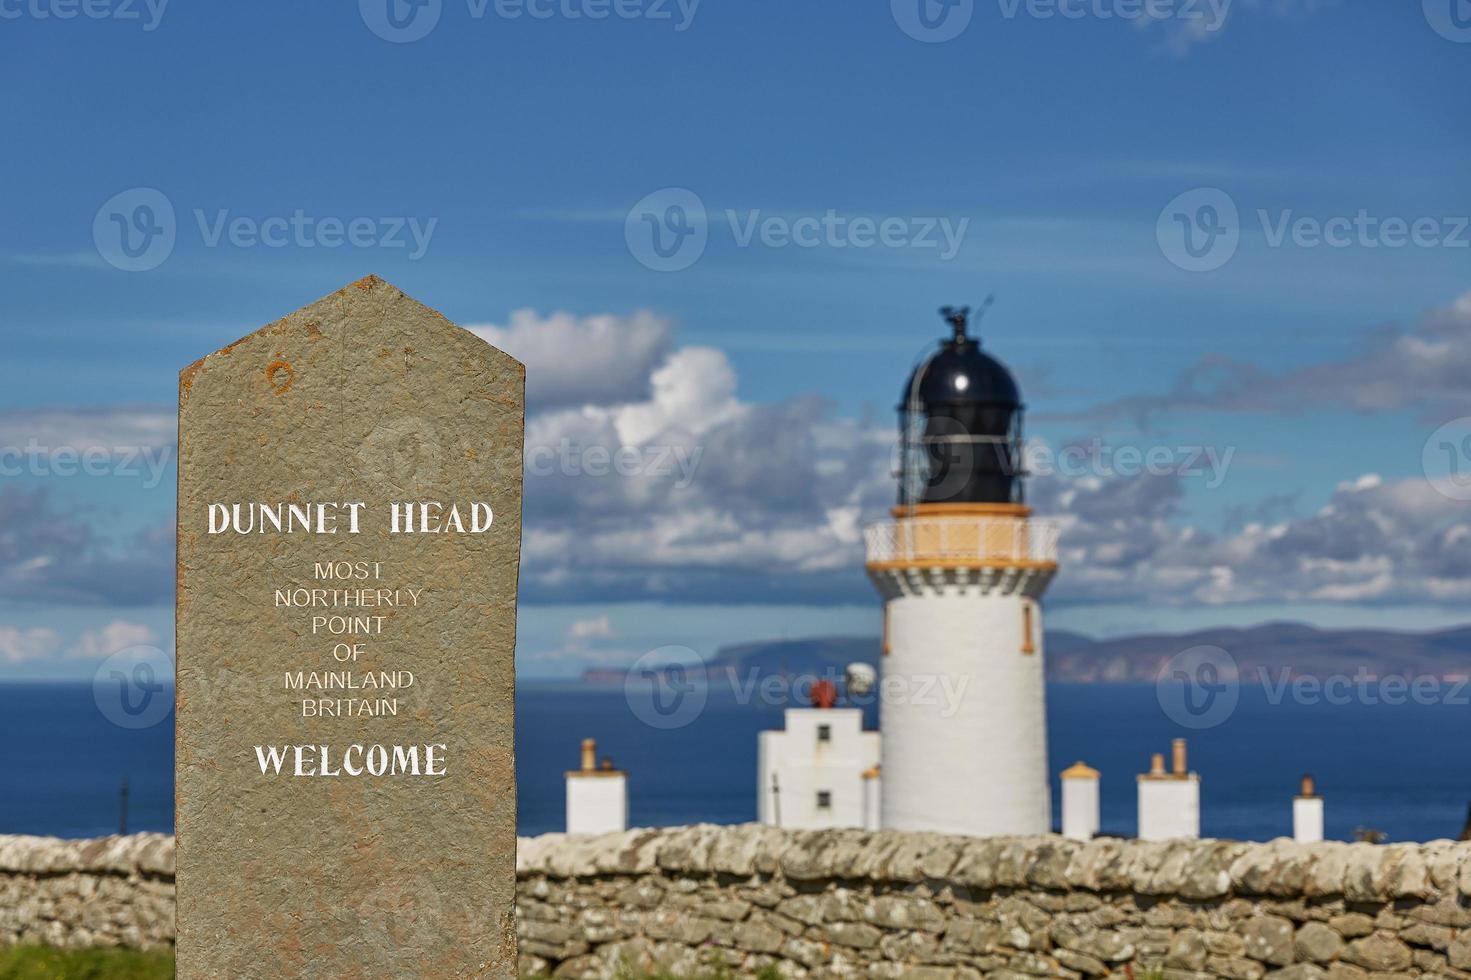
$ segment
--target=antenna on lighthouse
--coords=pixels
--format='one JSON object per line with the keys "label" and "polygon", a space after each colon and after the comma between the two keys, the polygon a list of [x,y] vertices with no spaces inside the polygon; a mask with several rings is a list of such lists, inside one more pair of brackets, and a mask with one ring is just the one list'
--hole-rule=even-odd
{"label": "antenna on lighthouse", "polygon": [[[968,306],[959,307],[945,306],[940,308],[939,312],[942,318],[951,326],[954,333],[953,339],[957,344],[973,338],[968,337],[967,328],[971,319],[972,308]],[[988,295],[979,308],[974,318],[975,323],[979,324],[995,301],[995,293]]]}
{"label": "antenna on lighthouse", "polygon": [[966,339],[966,331],[970,310],[969,306],[960,307],[944,306],[939,310],[941,317],[953,328],[955,341],[960,342]]}

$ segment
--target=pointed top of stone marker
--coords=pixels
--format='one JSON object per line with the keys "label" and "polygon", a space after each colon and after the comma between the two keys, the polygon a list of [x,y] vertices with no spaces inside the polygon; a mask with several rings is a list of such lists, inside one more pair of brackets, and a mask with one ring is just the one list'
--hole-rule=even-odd
{"label": "pointed top of stone marker", "polygon": [[[187,366],[180,373],[180,393],[182,399],[191,388],[196,374],[213,359],[228,356],[247,341],[303,331],[314,341],[325,339],[324,323],[367,325],[387,321],[403,324],[404,331],[432,335],[437,331],[459,343],[470,341],[481,347],[502,365],[514,365],[524,380],[525,367],[517,360],[375,274],[369,274],[309,304],[232,342]],[[277,385],[285,383],[285,375],[278,372]]]}

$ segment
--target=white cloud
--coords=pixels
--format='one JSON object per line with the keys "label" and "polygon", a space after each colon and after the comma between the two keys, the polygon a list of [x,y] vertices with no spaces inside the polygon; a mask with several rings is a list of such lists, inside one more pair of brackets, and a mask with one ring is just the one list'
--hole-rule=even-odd
{"label": "white cloud", "polygon": [[[25,629],[0,625],[0,665],[16,666],[38,662],[68,660],[77,661],[98,661],[132,647],[154,647],[160,638],[151,628],[131,621],[116,619],[99,628],[83,630],[68,642],[55,630],[44,627]],[[152,659],[151,654],[142,659]]]}
{"label": "white cloud", "polygon": [[596,617],[580,620],[576,620],[569,624],[566,634],[568,641],[586,641],[592,639],[604,639],[614,637],[614,631],[609,617],[605,614]]}
{"label": "white cloud", "polygon": [[1058,600],[1144,602],[1177,605],[1296,601],[1414,604],[1471,600],[1471,520],[1464,503],[1444,497],[1422,478],[1390,481],[1368,474],[1338,486],[1329,503],[1313,514],[1272,522],[1249,523],[1236,532],[1216,535],[1178,522],[1179,480],[1167,477],[1144,477],[1063,488],[1044,488],[1039,508],[1060,515],[1064,525],[1060,574],[1054,591]]}
{"label": "white cloud", "polygon": [[543,649],[534,653],[530,659],[546,664],[561,662],[572,662],[586,665],[625,663],[634,658],[630,652],[610,642],[616,639],[617,633],[609,616],[605,614],[571,621],[566,628],[560,645],[552,649]]}
{"label": "white cloud", "polygon": [[172,408],[153,405],[95,407],[50,407],[0,410],[0,447],[23,450],[32,444],[48,451],[63,448],[77,452],[98,449],[113,453],[129,450],[172,451],[176,443],[176,418]]}
{"label": "white cloud", "polygon": [[[619,404],[567,407],[530,418],[527,444],[571,447],[574,461],[590,452],[676,452],[699,461],[692,480],[682,484],[675,471],[593,475],[580,467],[527,477],[524,594],[530,601],[664,600],[711,602],[861,602],[871,594],[863,573],[862,525],[882,517],[893,499],[892,428],[834,419],[816,398],[761,405],[740,399],[736,374],[723,351],[684,346],[650,370],[646,396]],[[1214,532],[1192,524],[1184,514],[1185,481],[1177,475],[1092,475],[1035,477],[1029,489],[1037,512],[1063,522],[1063,568],[1052,594],[1058,601],[1190,605],[1271,601],[1376,602],[1454,601],[1471,595],[1471,559],[1461,560],[1456,545],[1471,538],[1459,504],[1442,498],[1424,481],[1388,482],[1370,474],[1339,486],[1329,506],[1316,514],[1293,515],[1291,499],[1274,498],[1247,512],[1239,531]],[[1306,368],[1268,384],[1268,400],[1311,397],[1343,406],[1363,386],[1352,377],[1358,365],[1395,374],[1405,385],[1398,403],[1403,409],[1464,393],[1418,350],[1440,339],[1471,367],[1471,300],[1470,296],[1452,309],[1428,316],[1411,337],[1383,337],[1346,372],[1345,363]],[[1238,408],[1261,409],[1255,394]],[[1224,383],[1219,398],[1239,397]]]}
{"label": "white cloud", "polygon": [[720,425],[743,417],[747,412],[735,399],[736,381],[735,373],[723,351],[706,347],[687,347],[675,352],[653,372],[650,381],[651,396],[647,401],[618,407],[612,416],[621,440],[630,445],[642,445],[673,428],[701,435]]}
{"label": "white cloud", "polygon": [[69,659],[88,660],[99,660],[131,647],[156,645],[158,635],[148,626],[119,619],[111,622],[100,629],[88,630],[79,635],[66,654]]}
{"label": "white cloud", "polygon": [[527,368],[528,404],[531,409],[586,404],[606,405],[634,401],[647,396],[651,372],[663,361],[670,348],[674,331],[672,323],[643,310],[626,317],[599,315],[579,318],[560,311],[542,319],[532,310],[514,310],[509,325],[470,325],[472,332],[520,360]]}
{"label": "white cloud", "polygon": [[[533,361],[531,375],[560,377],[528,420],[522,600],[532,602],[659,600],[710,603],[847,603],[872,598],[863,573],[862,526],[884,515],[894,498],[892,426],[834,418],[825,402],[811,395],[771,404],[744,401],[735,369],[721,349],[676,345],[670,324],[647,316],[538,319],[519,313],[505,337],[531,337],[544,327],[561,341],[515,352]],[[1065,602],[1185,605],[1286,601],[1377,603],[1463,602],[1471,596],[1471,517],[1423,480],[1389,480],[1370,474],[1345,482],[1316,514],[1298,514],[1294,497],[1270,497],[1236,512],[1227,532],[1194,525],[1184,510],[1185,481],[1177,475],[1034,477],[1028,489],[1037,512],[1063,522],[1063,567],[1051,596]],[[1413,330],[1382,332],[1359,355],[1274,376],[1246,364],[1211,385],[1186,386],[1170,397],[1119,403],[1114,410],[1291,411],[1310,404],[1321,408],[1471,413],[1471,297],[1470,293],[1450,308],[1429,314]],[[172,586],[171,528],[164,526],[132,543],[100,540],[82,513],[57,511],[47,495],[0,487],[0,586],[11,598],[56,603],[123,605],[165,602]],[[612,621],[594,616],[573,625],[551,656],[619,657]],[[156,432],[157,423],[123,417],[124,431]],[[120,633],[77,643],[91,651],[127,638]],[[618,383],[595,381],[612,351]],[[16,634],[0,658],[29,649]]]}
{"label": "white cloud", "polygon": [[22,630],[11,627],[0,627],[0,663],[11,665],[19,665],[29,662],[50,659],[60,647],[60,638],[53,630],[42,628]]}
{"label": "white cloud", "polygon": [[1140,28],[1151,28],[1157,24],[1165,31],[1164,49],[1176,57],[1185,57],[1197,45],[1221,37],[1233,18],[1248,13],[1254,15],[1265,14],[1280,20],[1301,20],[1319,11],[1336,5],[1339,0],[1212,0],[1208,2],[1189,4],[1181,2],[1158,9],[1146,4],[1143,10],[1144,16],[1134,21]]}
{"label": "white cloud", "polygon": [[[723,352],[710,347],[679,348],[651,373],[646,398],[614,406],[589,406],[541,414],[528,421],[527,445],[570,449],[570,463],[555,472],[528,473],[524,577],[529,595],[543,599],[656,598],[711,601],[796,600],[849,593],[862,582],[859,513],[888,502],[887,449],[859,424],[832,420],[822,402],[809,398],[774,404],[751,404],[738,398],[736,374]],[[605,456],[622,454],[641,463],[623,475],[596,475],[583,463],[595,452]]]}

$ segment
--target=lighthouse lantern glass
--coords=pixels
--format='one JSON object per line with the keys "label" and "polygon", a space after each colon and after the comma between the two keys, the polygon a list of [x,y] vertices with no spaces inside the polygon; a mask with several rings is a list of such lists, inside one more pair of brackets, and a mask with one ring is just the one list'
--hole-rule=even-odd
{"label": "lighthouse lantern glass", "polygon": [[899,407],[901,446],[900,504],[1022,503],[1024,496],[1022,464],[1023,407],[1015,381],[1005,366],[981,350],[979,340],[966,336],[962,317],[955,325],[955,336],[947,340],[917,367],[906,387]]}

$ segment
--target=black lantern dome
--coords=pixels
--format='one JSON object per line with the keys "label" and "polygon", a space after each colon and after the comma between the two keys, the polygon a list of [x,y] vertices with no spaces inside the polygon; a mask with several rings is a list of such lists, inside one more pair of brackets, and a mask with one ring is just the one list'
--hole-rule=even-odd
{"label": "black lantern dome", "polygon": [[1023,406],[1016,380],[1002,363],[981,350],[980,339],[967,336],[968,309],[943,308],[941,312],[954,334],[940,342],[938,348],[917,366],[903,390],[899,407],[902,449],[900,504],[1009,504],[1023,501],[1023,486],[1020,471]]}

